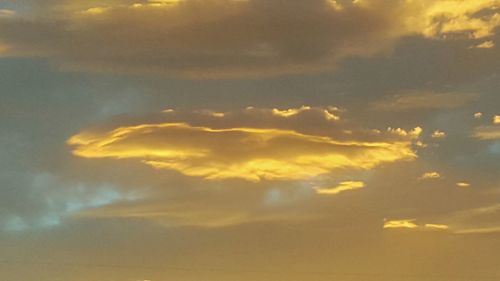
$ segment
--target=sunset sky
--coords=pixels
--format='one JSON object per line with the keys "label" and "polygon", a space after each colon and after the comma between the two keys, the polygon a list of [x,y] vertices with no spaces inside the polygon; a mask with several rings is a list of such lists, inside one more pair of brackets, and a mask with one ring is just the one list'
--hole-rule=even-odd
{"label": "sunset sky", "polygon": [[500,279],[500,0],[58,0],[0,0],[0,281],[440,281],[491,281]]}

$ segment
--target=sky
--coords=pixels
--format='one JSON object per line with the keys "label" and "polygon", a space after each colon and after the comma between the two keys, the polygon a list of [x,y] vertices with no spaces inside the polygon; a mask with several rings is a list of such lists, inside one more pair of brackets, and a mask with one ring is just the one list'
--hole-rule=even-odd
{"label": "sky", "polygon": [[423,281],[500,280],[500,232],[500,0],[218,0],[4,0],[0,2],[0,230],[0,274],[5,281],[234,281]]}

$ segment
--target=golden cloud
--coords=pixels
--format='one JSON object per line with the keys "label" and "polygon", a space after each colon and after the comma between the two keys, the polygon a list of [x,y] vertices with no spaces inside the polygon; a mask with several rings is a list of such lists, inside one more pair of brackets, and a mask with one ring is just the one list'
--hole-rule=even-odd
{"label": "golden cloud", "polygon": [[326,195],[335,195],[345,191],[360,189],[365,187],[366,186],[364,182],[362,181],[343,181],[345,182],[341,182],[336,186],[332,188],[315,188],[317,193],[317,194]]}
{"label": "golden cloud", "polygon": [[417,1],[396,0],[390,5],[384,0],[344,1],[320,0],[307,1],[297,0],[286,1],[286,5],[278,1],[246,0],[192,0],[188,1],[174,0],[125,1],[105,0],[96,5],[93,1],[77,0],[73,1],[54,0],[41,8],[44,16],[35,18],[28,15],[18,15],[9,10],[0,10],[0,43],[13,47],[4,53],[10,56],[29,56],[54,58],[66,68],[92,71],[132,73],[183,76],[201,78],[255,76],[264,76],[329,70],[334,69],[340,60],[349,57],[365,57],[388,51],[400,38],[415,34],[434,39],[453,39],[459,34],[467,39],[485,41],[477,47],[491,47],[490,40],[486,40],[500,24],[500,16],[494,12],[500,3],[496,0],[463,1],[459,0]]}
{"label": "golden cloud", "polygon": [[406,219],[402,220],[389,220],[384,222],[383,228],[386,229],[403,228],[407,228],[411,229],[416,228],[419,226],[415,223],[415,219]]}
{"label": "golden cloud", "polygon": [[273,129],[239,128],[215,129],[207,127],[198,127],[183,123],[162,123],[160,124],[145,124],[134,126],[117,128],[108,132],[98,133],[83,132],[70,138],[68,142],[73,148],[73,153],[78,156],[88,158],[113,158],[117,159],[134,158],[155,168],[175,170],[186,175],[214,179],[240,178],[252,181],[266,180],[292,180],[305,179],[327,173],[337,169],[370,169],[383,163],[416,158],[409,141],[379,142],[337,141],[329,137],[302,134],[291,130]]}
{"label": "golden cloud", "polygon": [[433,172],[427,172],[423,174],[423,175],[418,178],[422,180],[427,179],[436,179],[441,178],[441,177],[440,173],[439,173],[435,171],[431,171]]}
{"label": "golden cloud", "polygon": [[445,224],[441,224],[427,223],[422,225],[418,224],[417,225],[416,219],[404,219],[402,220],[388,220],[384,222],[383,228],[386,229],[410,229],[422,231],[445,231],[449,229],[449,226]]}
{"label": "golden cloud", "polygon": [[[302,111],[297,112],[293,109],[281,110],[277,116],[276,109],[266,109],[248,108],[239,112],[228,112],[214,115],[212,111],[196,111],[190,114],[174,111],[164,112],[160,121],[108,128],[101,130],[85,130],[71,137],[68,142],[76,156],[88,158],[135,159],[157,169],[173,170],[188,176],[193,176],[213,180],[236,178],[252,181],[269,180],[304,180],[335,171],[372,169],[382,164],[404,160],[411,160],[417,157],[412,148],[421,131],[420,127],[410,131],[399,129],[391,129],[385,134],[374,136],[361,132],[350,130],[349,134],[341,134],[347,124],[333,121],[323,112],[329,109],[302,107]],[[315,123],[319,130],[302,129],[305,119]],[[320,134],[328,130],[331,135]],[[355,186],[360,183],[352,182]]]}

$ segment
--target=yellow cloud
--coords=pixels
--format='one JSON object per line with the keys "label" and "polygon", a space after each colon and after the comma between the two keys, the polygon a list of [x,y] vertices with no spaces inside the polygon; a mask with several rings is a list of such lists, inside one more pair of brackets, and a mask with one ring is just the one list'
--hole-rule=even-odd
{"label": "yellow cloud", "polygon": [[493,118],[493,124],[500,124],[500,115],[495,115]]}
{"label": "yellow cloud", "polygon": [[299,108],[294,108],[282,110],[274,108],[272,111],[273,114],[277,116],[284,117],[286,118],[287,117],[293,116],[299,114],[299,113],[311,110],[311,107],[307,106],[303,106]]}
{"label": "yellow cloud", "polygon": [[466,182],[458,182],[455,184],[459,187],[470,187],[470,184]]}
{"label": "yellow cloud", "polygon": [[428,223],[421,225],[420,225],[416,223],[416,219],[405,219],[403,220],[389,220],[384,222],[384,224],[383,228],[386,229],[397,229],[401,228],[406,229],[410,229],[422,231],[432,230],[435,231],[444,231],[449,229],[449,226],[444,224],[438,224]]}
{"label": "yellow cloud", "polygon": [[490,49],[494,47],[495,45],[493,41],[487,41],[483,42],[479,44],[472,46],[472,48],[485,49]]}
{"label": "yellow cloud", "polygon": [[345,191],[360,189],[365,187],[365,183],[361,181],[343,181],[345,182],[341,182],[338,186],[331,188],[315,188],[317,193],[317,194],[326,195],[335,195]]}
{"label": "yellow cloud", "polygon": [[475,112],[477,113],[473,113],[475,114],[473,115],[475,119],[481,119],[483,115],[481,112]]}
{"label": "yellow cloud", "polygon": [[433,171],[431,172],[427,172],[423,174],[423,175],[418,178],[422,180],[425,179],[436,179],[441,178],[441,177],[440,173]]}
{"label": "yellow cloud", "polygon": [[[494,12],[500,3],[498,0],[476,0],[472,1],[454,0],[444,0],[440,1],[423,1],[425,6],[423,14],[420,15],[420,22],[415,25],[424,36],[431,37],[442,37],[448,34],[461,33],[466,32],[468,37],[476,39],[490,36],[494,34],[494,29],[500,25],[500,15]],[[482,11],[491,11],[492,15],[480,16],[476,15]]]}
{"label": "yellow cloud", "polygon": [[440,224],[425,224],[424,227],[431,230],[445,230],[449,229],[449,226],[448,225]]}
{"label": "yellow cloud", "polygon": [[406,228],[409,229],[417,228],[419,226],[415,223],[415,219],[406,219],[402,220],[393,220],[385,221],[384,225],[383,226],[384,229]]}
{"label": "yellow cloud", "polygon": [[444,138],[446,137],[446,133],[442,131],[438,130],[437,130],[433,132],[431,136],[433,138],[437,138],[439,139]]}
{"label": "yellow cloud", "polygon": [[[412,148],[415,132],[387,140],[369,141],[354,139],[336,139],[326,136],[302,133],[289,129],[260,128],[244,127],[214,128],[207,126],[196,126],[180,122],[163,122],[120,127],[107,131],[84,131],[70,138],[67,143],[72,146],[74,155],[86,158],[134,159],[158,169],[174,170],[188,176],[194,176],[212,180],[219,179],[239,178],[251,181],[270,180],[295,180],[306,179],[338,170],[352,169],[357,170],[371,169],[384,163],[405,160],[411,160],[417,157]],[[219,116],[217,120],[224,121],[225,116]]]}

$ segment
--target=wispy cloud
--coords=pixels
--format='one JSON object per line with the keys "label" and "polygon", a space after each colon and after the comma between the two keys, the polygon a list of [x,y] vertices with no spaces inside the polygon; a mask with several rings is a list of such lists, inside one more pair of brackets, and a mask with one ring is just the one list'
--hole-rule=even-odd
{"label": "wispy cloud", "polygon": [[362,181],[343,181],[345,182],[340,182],[337,186],[330,188],[323,188],[319,187],[315,188],[317,193],[317,194],[326,195],[334,195],[338,194],[342,192],[359,189],[363,188],[367,185]]}
{"label": "wispy cloud", "polygon": [[468,93],[442,92],[412,92],[388,97],[382,100],[372,103],[372,108],[376,110],[395,111],[421,110],[422,109],[447,109],[461,107],[477,99],[479,95]]}

